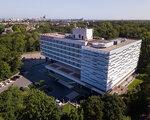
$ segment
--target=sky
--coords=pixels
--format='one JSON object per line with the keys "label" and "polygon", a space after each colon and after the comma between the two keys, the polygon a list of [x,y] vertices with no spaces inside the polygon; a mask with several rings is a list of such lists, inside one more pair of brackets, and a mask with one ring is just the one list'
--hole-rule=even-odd
{"label": "sky", "polygon": [[117,20],[124,19],[124,20],[129,19],[135,19],[150,20],[150,0],[0,0],[0,18],[38,18],[43,16],[46,15],[46,18],[57,19],[71,19],[75,18],[77,19],[81,18],[88,19],[109,19],[109,20],[113,19]]}

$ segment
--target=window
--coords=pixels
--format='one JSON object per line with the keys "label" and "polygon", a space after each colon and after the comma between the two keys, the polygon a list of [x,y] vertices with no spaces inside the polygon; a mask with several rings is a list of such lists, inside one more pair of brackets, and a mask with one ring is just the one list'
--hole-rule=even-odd
{"label": "window", "polygon": [[84,36],[82,36],[82,39],[84,39]]}
{"label": "window", "polygon": [[79,33],[79,38],[81,38],[81,35]]}

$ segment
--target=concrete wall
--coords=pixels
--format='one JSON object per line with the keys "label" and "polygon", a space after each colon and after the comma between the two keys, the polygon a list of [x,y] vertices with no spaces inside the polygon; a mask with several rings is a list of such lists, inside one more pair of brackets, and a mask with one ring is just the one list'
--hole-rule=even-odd
{"label": "concrete wall", "polygon": [[[48,37],[46,38],[42,38],[41,41],[40,45],[42,54],[50,59],[54,59],[55,60],[66,64],[77,68],[80,69],[81,58],[80,51],[81,53],[81,48],[82,44],[75,44],[75,42],[67,42],[67,40],[61,41],[56,39],[52,39]],[[69,41],[73,41],[75,40],[71,40]]]}
{"label": "concrete wall", "polygon": [[107,78],[108,62],[109,62],[108,60],[108,56],[109,54],[107,53],[102,52],[104,53],[102,53],[98,51],[99,52],[93,51],[89,51],[91,50],[86,49],[86,47],[84,47],[81,52],[81,81],[82,81],[91,85],[103,91],[106,91]]}
{"label": "concrete wall", "polygon": [[134,42],[126,45],[122,47],[115,49],[111,51],[106,52],[90,48],[85,46],[86,47],[82,47],[81,56],[81,81],[85,82],[100,89],[104,91],[107,91],[118,85],[122,80],[127,80],[125,79],[131,75],[131,74],[135,72],[139,58],[141,43],[140,39],[139,41]]}
{"label": "concrete wall", "polygon": [[140,51],[141,45],[141,41],[139,41],[141,40],[137,41],[133,43],[127,45],[114,50],[110,51],[109,59],[108,72],[107,89],[108,90],[112,88],[116,85],[122,80],[125,80],[127,76],[133,74],[136,69],[139,58]]}
{"label": "concrete wall", "polygon": [[[40,45],[42,54],[47,57],[66,64],[79,69],[81,70],[81,82],[86,83],[86,85],[88,85],[92,86],[92,87],[103,91],[107,91],[111,89],[123,80],[124,80],[132,74],[135,70],[136,69],[139,57],[141,44],[141,40],[136,41],[118,48],[114,49],[110,51],[104,51],[103,49],[99,49],[88,47],[90,46],[85,46],[85,42],[82,40],[56,39],[47,37],[43,37],[42,36]],[[84,36],[86,32],[76,30],[74,34],[81,32]],[[91,33],[90,31],[89,36],[91,36],[90,33]]]}
{"label": "concrete wall", "polygon": [[89,40],[93,39],[93,29],[86,29],[80,28],[76,28],[72,30],[72,32],[75,37],[75,39],[85,39]]}

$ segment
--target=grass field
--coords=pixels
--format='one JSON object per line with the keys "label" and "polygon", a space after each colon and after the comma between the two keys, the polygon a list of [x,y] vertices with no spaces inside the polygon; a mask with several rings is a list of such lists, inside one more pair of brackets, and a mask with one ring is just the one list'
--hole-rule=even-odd
{"label": "grass field", "polygon": [[143,82],[143,81],[139,79],[136,79],[132,81],[128,86],[128,90],[132,90],[133,89]]}
{"label": "grass field", "polygon": [[62,111],[65,113],[70,113],[71,110],[74,109],[72,110],[76,109],[75,106],[71,105],[73,104],[67,103],[66,105],[62,106]]}

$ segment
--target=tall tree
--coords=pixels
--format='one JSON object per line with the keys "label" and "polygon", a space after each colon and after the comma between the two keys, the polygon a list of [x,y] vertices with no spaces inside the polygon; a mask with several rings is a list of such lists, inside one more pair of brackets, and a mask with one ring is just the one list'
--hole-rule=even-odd
{"label": "tall tree", "polygon": [[83,110],[83,114],[84,120],[102,120],[103,115],[103,111],[102,111],[104,106],[103,105],[103,101],[102,101],[100,96],[92,96],[90,97],[86,100],[81,103],[81,107]]}
{"label": "tall tree", "polygon": [[0,35],[4,30],[5,26],[1,24],[0,25]]}
{"label": "tall tree", "polygon": [[3,118],[6,120],[18,120],[19,116],[23,113],[20,113],[24,107],[23,104],[23,99],[21,91],[17,88],[15,87],[11,87],[10,89],[0,94],[0,114],[2,117]]}
{"label": "tall tree", "polygon": [[5,62],[0,60],[0,80],[2,80],[10,77],[11,73],[9,64]]}
{"label": "tall tree", "polygon": [[29,93],[24,100],[26,106],[23,112],[22,119],[23,120],[58,120],[59,118],[59,112],[55,102],[54,98],[48,96],[44,93],[38,90],[34,89],[32,89]]}
{"label": "tall tree", "polygon": [[117,95],[105,95],[103,98],[105,108],[103,110],[104,114],[103,119],[106,120],[122,120],[122,119],[124,116],[126,108],[124,101]]}
{"label": "tall tree", "polygon": [[102,37],[106,39],[110,39],[115,38],[119,36],[119,33],[113,26],[110,22],[105,22],[101,24],[96,28],[95,32],[96,34],[95,35],[99,36],[97,37]]}

